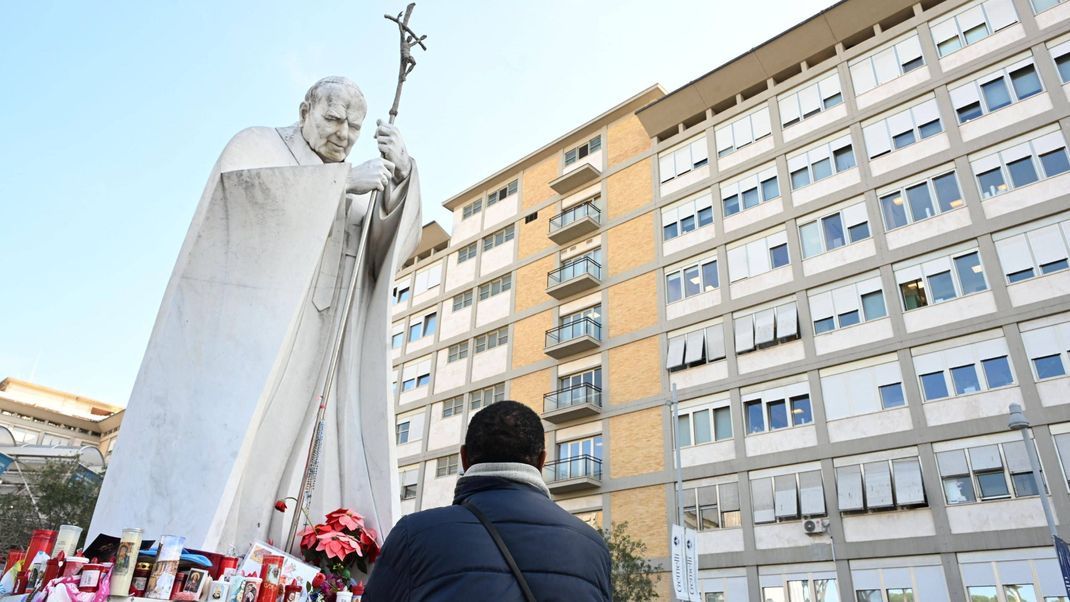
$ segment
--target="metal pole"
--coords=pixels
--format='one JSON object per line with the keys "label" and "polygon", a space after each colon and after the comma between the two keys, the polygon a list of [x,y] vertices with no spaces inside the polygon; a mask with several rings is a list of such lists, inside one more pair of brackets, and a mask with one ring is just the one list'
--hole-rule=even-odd
{"label": "metal pole", "polygon": [[675,454],[676,472],[675,492],[677,503],[677,520],[679,525],[684,526],[684,507],[682,481],[682,470],[681,451],[679,443],[679,436],[677,431],[679,427],[679,404],[677,396],[677,385],[673,384],[671,390],[671,403],[673,410],[673,446]]}
{"label": "metal pole", "polygon": [[1039,496],[1049,530],[1054,542],[1054,538],[1058,536],[1053,515],[1048,498],[1047,492],[1042,473],[1037,452],[1033,443],[1032,438],[1031,428],[1025,427],[1021,432],[1029,459],[1032,473]]}

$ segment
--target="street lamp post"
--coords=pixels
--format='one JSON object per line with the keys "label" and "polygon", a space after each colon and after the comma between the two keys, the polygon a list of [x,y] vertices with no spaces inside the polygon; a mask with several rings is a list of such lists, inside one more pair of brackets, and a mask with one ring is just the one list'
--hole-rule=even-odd
{"label": "street lamp post", "polygon": [[1030,424],[1024,415],[1023,410],[1020,404],[1014,403],[1009,406],[1009,416],[1008,427],[1012,430],[1020,431],[1024,442],[1036,488],[1038,492],[1048,527],[1054,543],[1057,533],[1054,518],[1050,506],[1044,481],[1041,475],[1041,469],[1036,449],[1032,439]]}

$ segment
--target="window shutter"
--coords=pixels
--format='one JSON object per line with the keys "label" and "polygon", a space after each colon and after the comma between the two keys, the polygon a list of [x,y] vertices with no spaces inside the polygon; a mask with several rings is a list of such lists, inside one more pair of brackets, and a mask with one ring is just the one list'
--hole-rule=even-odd
{"label": "window shutter", "polygon": [[876,87],[877,84],[871,60],[867,58],[849,67],[852,81],[856,94],[862,94]]}
{"label": "window shutter", "polygon": [[774,339],[775,317],[775,309],[769,309],[754,313],[754,342],[756,346],[771,343]]}
{"label": "window shutter", "polygon": [[891,141],[884,121],[880,121],[863,128],[863,134],[866,145],[868,156],[872,158],[891,151]]}
{"label": "window shutter", "polygon": [[833,304],[837,315],[858,310],[859,308],[859,299],[856,286],[850,284],[849,286],[838,288],[832,291]]}
{"label": "window shutter", "polygon": [[726,357],[726,352],[724,340],[723,324],[717,324],[706,328],[705,342],[706,341],[707,360],[712,361],[722,359]]}
{"label": "window shutter", "polygon": [[984,10],[987,15],[992,31],[997,31],[1003,28],[1018,22],[1018,17],[1011,1],[1012,0],[989,0],[983,4]]}
{"label": "window shutter", "polygon": [[673,152],[675,173],[680,175],[691,171],[692,167],[690,156],[690,151],[688,146]]}
{"label": "window shutter", "polygon": [[833,73],[833,74],[819,82],[820,97],[824,100],[841,93],[841,87],[839,77],[837,73]]}
{"label": "window shutter", "polygon": [[880,52],[874,55],[872,59],[878,85],[886,83],[900,76],[901,72],[901,66],[897,57],[894,47]]}
{"label": "window shutter", "polygon": [[667,369],[672,370],[682,367],[684,363],[685,343],[685,336],[681,335],[669,339],[669,344],[667,358]]}
{"label": "window shutter", "polygon": [[866,463],[864,466],[867,507],[871,509],[893,507],[891,475],[888,462],[880,461],[881,462]]}
{"label": "window shutter", "polygon": [[771,478],[751,480],[753,519],[753,523],[765,523],[775,521],[774,504],[772,482]]}
{"label": "window shutter", "polygon": [[801,117],[799,108],[797,95],[793,94],[778,102],[781,120],[782,124],[787,124],[799,119]]}
{"label": "window shutter", "polygon": [[1057,261],[1067,259],[1067,252],[1063,237],[1058,225],[1051,225],[1025,233],[1039,266]]}
{"label": "window shutter", "polygon": [[1032,141],[1032,145],[1038,154],[1043,154],[1057,149],[1064,148],[1066,145],[1061,132],[1057,131],[1037,138]]}
{"label": "window shutter", "polygon": [[739,317],[733,317],[735,341],[735,349],[737,353],[753,350],[754,346],[754,331],[751,315]]}
{"label": "window shutter", "polygon": [[915,35],[895,45],[895,49],[897,53],[900,65],[904,65],[912,61],[922,57],[922,53],[919,36]]}
{"label": "window shutter", "polygon": [[794,337],[798,335],[798,328],[797,309],[796,304],[793,302],[776,308],[776,335],[778,339],[784,339]]}
{"label": "window shutter", "polygon": [[902,133],[911,131],[914,127],[914,123],[911,110],[908,109],[891,116],[886,119],[887,127],[889,134],[893,137]]}
{"label": "window shutter", "polygon": [[1022,473],[1031,471],[1031,467],[1026,447],[1024,441],[1014,441],[1003,444],[1003,450],[1006,457],[1007,466],[1011,473]]}
{"label": "window shutter", "polygon": [[979,102],[979,93],[975,84],[971,82],[967,84],[950,90],[949,92],[953,107],[958,110],[971,104]]}
{"label": "window shutter", "polygon": [[747,249],[745,245],[731,249],[729,249],[727,253],[729,268],[730,281],[734,282],[749,276],[748,262],[747,257]]}
{"label": "window shutter", "polygon": [[913,117],[915,125],[921,125],[939,119],[940,117],[936,99],[934,98],[911,108],[910,111]]}
{"label": "window shutter", "polygon": [[798,497],[796,475],[792,474],[788,475],[783,475],[774,477],[775,498],[775,516],[778,518],[786,518],[797,517],[799,513],[798,508]]}
{"label": "window shutter", "polygon": [[666,154],[659,156],[659,161],[660,181],[663,183],[674,178],[676,174],[675,173],[673,158],[672,153],[666,153]]}
{"label": "window shutter", "polygon": [[842,212],[843,219],[847,227],[849,227],[863,223],[868,222],[868,217],[865,204],[863,203],[858,203],[845,208]]}
{"label": "window shutter", "polygon": [[735,511],[740,510],[738,487],[738,483],[725,483],[718,486],[721,507],[722,511]]}
{"label": "window shutter", "polygon": [[750,116],[746,116],[732,123],[732,132],[733,138],[736,148],[740,148],[752,142],[754,138]]}
{"label": "window shutter", "polygon": [[818,84],[814,84],[803,89],[798,93],[799,103],[802,115],[810,114],[821,110],[822,106]]}
{"label": "window shutter", "polygon": [[702,360],[705,343],[704,338],[704,330],[700,329],[686,334],[685,358],[684,363],[689,365]]}
{"label": "window shutter", "polygon": [[771,133],[770,118],[769,108],[765,107],[751,115],[752,131],[754,140],[758,140]]}
{"label": "window shutter", "polygon": [[706,137],[704,136],[690,144],[690,153],[692,166],[697,166],[708,160],[708,151]]}
{"label": "window shutter", "polygon": [[840,467],[836,469],[838,506],[841,511],[864,510],[861,467],[858,465]]}
{"label": "window shutter", "polygon": [[924,488],[920,464],[918,458],[906,458],[892,461],[896,500],[899,505],[921,504],[925,502]]}
{"label": "window shutter", "polygon": [[965,451],[960,449],[936,453],[939,470],[942,477],[969,475],[969,470],[965,456]]}
{"label": "window shutter", "polygon": [[988,445],[977,447],[969,448],[970,463],[974,471],[993,470],[1002,468],[1003,464],[999,453],[999,449],[998,445]]}
{"label": "window shutter", "polygon": [[799,473],[800,510],[802,515],[813,516],[826,514],[822,479],[820,470],[805,472]]}
{"label": "window shutter", "polygon": [[812,320],[817,321],[834,316],[834,309],[832,297],[832,292],[825,292],[809,297],[810,311]]}

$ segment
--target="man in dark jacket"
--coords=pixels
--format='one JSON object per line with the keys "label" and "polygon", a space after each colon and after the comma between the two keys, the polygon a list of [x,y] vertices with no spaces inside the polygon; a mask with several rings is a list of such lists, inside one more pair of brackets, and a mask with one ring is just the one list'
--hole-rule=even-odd
{"label": "man in dark jacket", "polygon": [[561,600],[574,602],[611,600],[610,557],[604,540],[594,529],[553,503],[540,473],[546,460],[543,426],[536,412],[512,400],[489,405],[473,417],[460,453],[464,473],[457,483],[452,506],[418,512],[402,518],[392,530],[373,569],[362,602],[449,601],[517,601],[525,599],[518,582],[487,529],[464,504],[474,505],[497,529],[538,602]]}

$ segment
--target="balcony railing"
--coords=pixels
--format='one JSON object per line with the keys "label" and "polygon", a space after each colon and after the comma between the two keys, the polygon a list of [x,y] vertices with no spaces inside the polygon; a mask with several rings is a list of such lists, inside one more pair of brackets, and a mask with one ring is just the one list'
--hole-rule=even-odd
{"label": "balcony railing", "polygon": [[549,228],[549,238],[560,244],[596,230],[601,226],[601,212],[596,205],[597,198],[583,202],[578,205],[571,207],[550,219]]}
{"label": "balcony railing", "polygon": [[579,455],[546,463],[544,467],[544,477],[548,484],[552,484],[583,479],[594,481],[600,481],[602,477],[602,460],[590,455]]}
{"label": "balcony railing", "polygon": [[[560,267],[548,273],[547,284],[547,289],[551,290],[559,287],[578,290],[570,290],[566,292],[570,295],[598,284],[602,277],[602,266],[592,258],[587,255],[579,258],[568,261]],[[574,286],[564,287],[571,282]]]}
{"label": "balcony railing", "polygon": [[602,392],[600,388],[590,383],[581,383],[544,394],[544,412],[551,412],[581,405],[592,405],[601,408],[602,402]]}
{"label": "balcony railing", "polygon": [[597,341],[601,341],[601,324],[590,317],[585,317],[551,329],[546,331],[545,343],[547,348],[553,347],[559,345],[584,337],[591,337]]}

